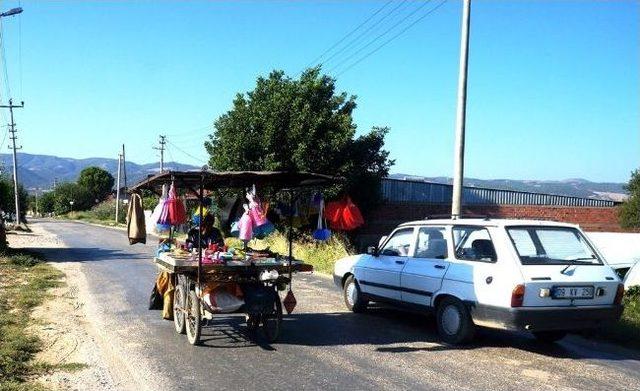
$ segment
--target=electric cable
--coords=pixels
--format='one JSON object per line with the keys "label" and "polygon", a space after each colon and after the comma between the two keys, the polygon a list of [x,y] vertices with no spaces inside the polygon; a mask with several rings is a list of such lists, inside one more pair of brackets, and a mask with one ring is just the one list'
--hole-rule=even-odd
{"label": "electric cable", "polygon": [[208,162],[189,153],[179,147],[171,142],[172,141],[167,140],[167,143],[175,148],[175,149],[188,156],[195,160],[205,164],[208,164]]}
{"label": "electric cable", "polygon": [[389,28],[377,36],[366,44],[331,68],[328,72],[329,74],[351,59],[356,56],[368,47],[393,30],[408,19],[410,18],[426,6],[431,2],[431,0],[427,0],[399,21],[394,24]]}
{"label": "electric cable", "polygon": [[359,40],[366,34],[390,16],[395,12],[407,2],[407,0],[403,0],[402,2],[397,5],[381,18],[376,22],[370,26],[347,44],[324,61],[322,64],[323,65],[327,63],[342,53],[346,50],[354,46],[355,43],[359,44]]}
{"label": "electric cable", "polygon": [[389,0],[379,8],[372,14],[366,19],[336,42],[308,64],[305,68],[308,68],[313,65],[322,58],[329,52],[335,48],[343,42],[354,33],[367,23],[385,8],[394,1],[393,0]]}
{"label": "electric cable", "polygon": [[424,15],[417,19],[386,41],[344,69],[340,72],[335,75],[335,78],[343,74],[357,65],[361,62],[381,49],[392,41],[397,38],[416,24],[434,12],[447,2],[449,0],[443,0],[434,7],[434,8],[430,10]]}

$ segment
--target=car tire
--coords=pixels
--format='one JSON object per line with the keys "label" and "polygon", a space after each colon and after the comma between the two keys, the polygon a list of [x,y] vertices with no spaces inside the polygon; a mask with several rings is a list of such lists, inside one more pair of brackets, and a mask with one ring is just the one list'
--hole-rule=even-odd
{"label": "car tire", "polygon": [[567,335],[567,331],[559,330],[553,330],[551,331],[545,331],[533,332],[534,337],[540,342],[549,344],[554,343],[565,337]]}
{"label": "car tire", "polygon": [[475,331],[475,327],[470,314],[463,302],[453,297],[445,297],[438,305],[436,315],[437,328],[441,339],[445,342],[451,344],[464,344],[470,342],[473,338]]}
{"label": "car tire", "polygon": [[365,311],[368,305],[368,301],[363,299],[360,289],[353,275],[350,275],[346,280],[343,287],[343,296],[345,304],[347,308],[355,313],[359,313]]}

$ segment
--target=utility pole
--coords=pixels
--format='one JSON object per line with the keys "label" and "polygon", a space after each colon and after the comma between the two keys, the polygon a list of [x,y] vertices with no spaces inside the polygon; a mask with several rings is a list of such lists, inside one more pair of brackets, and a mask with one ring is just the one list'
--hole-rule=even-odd
{"label": "utility pole", "polygon": [[9,148],[13,149],[13,177],[14,187],[15,209],[16,218],[15,219],[15,223],[18,224],[20,223],[20,211],[19,198],[18,185],[17,162],[17,149],[21,149],[21,147],[16,147],[16,142],[17,136],[15,135],[16,131],[13,113],[13,108],[24,108],[24,101],[19,105],[13,105],[11,98],[9,101],[9,105],[0,105],[0,108],[9,108],[11,121],[10,125],[10,129],[12,144]]}
{"label": "utility pole", "polygon": [[462,195],[464,171],[464,153],[465,141],[466,107],[467,83],[469,38],[470,16],[471,0],[463,0],[463,8],[461,34],[459,73],[457,100],[456,129],[455,134],[454,161],[452,207],[451,212],[452,218],[459,218],[461,214]]}
{"label": "utility pole", "polygon": [[159,147],[154,147],[152,148],[160,151],[160,172],[162,173],[164,170],[164,152],[166,143],[166,136],[160,134],[159,139]]}
{"label": "utility pole", "polygon": [[118,223],[119,219],[119,214],[120,192],[120,181],[121,167],[121,163],[123,156],[122,154],[118,154],[118,166],[116,187],[116,201],[115,220],[116,224]]}
{"label": "utility pole", "polygon": [[128,190],[127,181],[126,163],[125,152],[125,146],[126,145],[122,144],[122,165],[124,181],[124,187],[125,191]]}

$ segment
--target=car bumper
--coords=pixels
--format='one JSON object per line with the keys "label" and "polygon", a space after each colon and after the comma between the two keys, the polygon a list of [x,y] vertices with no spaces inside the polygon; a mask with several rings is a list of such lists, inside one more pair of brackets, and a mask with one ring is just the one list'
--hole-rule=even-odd
{"label": "car bumper", "polygon": [[514,330],[540,331],[555,330],[574,330],[594,328],[617,321],[621,316],[623,309],[622,305],[599,306],[589,307],[549,307],[537,308],[533,307],[515,308],[507,308],[477,305],[470,308],[473,320],[477,325]]}

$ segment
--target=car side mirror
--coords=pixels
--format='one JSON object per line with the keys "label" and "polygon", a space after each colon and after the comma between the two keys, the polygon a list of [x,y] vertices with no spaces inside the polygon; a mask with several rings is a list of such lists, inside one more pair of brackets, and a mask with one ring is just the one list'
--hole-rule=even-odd
{"label": "car side mirror", "polygon": [[377,256],[377,250],[376,246],[370,246],[368,247],[367,248],[367,254],[375,256]]}

